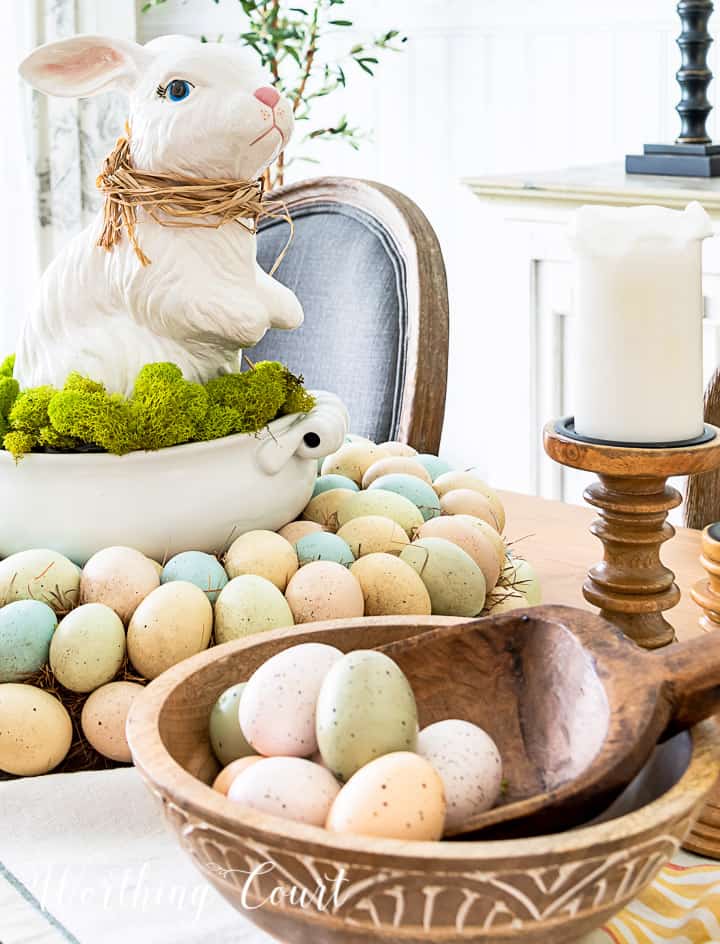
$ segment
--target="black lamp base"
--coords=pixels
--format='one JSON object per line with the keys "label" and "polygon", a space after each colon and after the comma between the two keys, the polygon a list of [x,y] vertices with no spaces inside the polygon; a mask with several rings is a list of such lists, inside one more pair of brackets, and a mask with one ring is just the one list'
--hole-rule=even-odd
{"label": "black lamp base", "polygon": [[625,163],[626,174],[637,174],[711,178],[720,176],[720,144],[708,143],[710,144],[646,144],[642,155],[627,155]]}

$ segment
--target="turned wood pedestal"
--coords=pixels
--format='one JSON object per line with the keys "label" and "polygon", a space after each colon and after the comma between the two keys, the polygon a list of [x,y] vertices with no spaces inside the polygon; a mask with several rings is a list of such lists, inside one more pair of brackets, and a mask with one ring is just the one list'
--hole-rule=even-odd
{"label": "turned wood pedestal", "polygon": [[585,490],[584,498],[599,511],[590,529],[604,545],[604,559],[589,570],[583,588],[585,598],[600,609],[601,615],[612,622],[639,645],[649,649],[659,648],[675,640],[674,630],[663,614],[678,603],[680,595],[673,572],[662,563],[660,553],[663,543],[672,538],[676,531],[667,521],[667,513],[682,502],[681,494],[666,482],[668,477],[706,472],[720,466],[720,430],[709,428],[717,434],[709,441],[698,444],[655,448],[600,444],[586,441],[561,432],[559,424],[553,421],[544,429],[544,444],[547,455],[562,465],[596,473],[599,479]]}

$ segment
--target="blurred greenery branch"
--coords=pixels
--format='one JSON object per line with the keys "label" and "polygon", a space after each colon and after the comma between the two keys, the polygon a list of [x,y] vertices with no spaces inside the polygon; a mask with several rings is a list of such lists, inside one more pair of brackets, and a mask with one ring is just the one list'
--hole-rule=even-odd
{"label": "blurred greenery branch", "polygon": [[[346,87],[353,71],[359,70],[372,77],[383,53],[400,50],[408,38],[393,28],[365,41],[352,41],[337,55],[326,52],[326,46],[337,48],[337,34],[354,27],[353,21],[342,15],[345,0],[296,0],[238,0],[246,19],[245,29],[237,38],[253,49],[272,75],[274,84],[291,102],[297,122],[308,122],[308,130],[303,134],[298,134],[299,144],[317,141],[342,140],[357,150],[366,134],[362,129],[351,124],[345,114],[329,125],[313,127],[311,120],[314,102]],[[290,157],[282,153],[272,168],[266,171],[266,189],[283,185],[285,170],[293,160],[314,162],[313,158],[297,154]],[[168,0],[149,0],[142,7],[143,12],[164,4]]]}

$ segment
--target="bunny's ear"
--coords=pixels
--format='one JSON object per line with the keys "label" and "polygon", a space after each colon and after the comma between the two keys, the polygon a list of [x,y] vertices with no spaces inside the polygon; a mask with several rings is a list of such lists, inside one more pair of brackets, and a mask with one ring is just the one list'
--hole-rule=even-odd
{"label": "bunny's ear", "polygon": [[152,56],[136,43],[122,39],[91,35],[82,35],[44,45],[36,49],[20,64],[19,73],[33,87],[47,94],[64,97],[83,97],[92,96],[110,89],[121,88],[128,90],[134,85],[141,71],[150,60]]}

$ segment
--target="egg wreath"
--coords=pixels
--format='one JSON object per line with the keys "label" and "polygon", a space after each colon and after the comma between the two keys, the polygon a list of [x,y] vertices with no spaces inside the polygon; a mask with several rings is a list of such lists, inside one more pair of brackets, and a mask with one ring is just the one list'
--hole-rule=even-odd
{"label": "egg wreath", "polygon": [[[158,562],[131,548],[111,546],[93,555],[82,569],[62,554],[42,548],[15,553],[0,563],[0,771],[7,775],[36,775],[55,770],[97,769],[131,762],[123,728],[131,701],[143,684],[176,663],[214,644],[264,631],[317,620],[386,615],[486,615],[541,602],[539,584],[533,568],[504,540],[505,512],[498,496],[474,470],[458,471],[435,455],[418,455],[412,447],[398,442],[377,443],[350,434],[341,448],[321,461],[311,500],[298,518],[278,530],[245,532],[216,555],[190,550]],[[291,376],[282,365],[257,365],[253,377],[266,371],[275,381]],[[233,759],[215,742],[214,748],[223,766]],[[292,396],[308,396],[295,377]]]}

